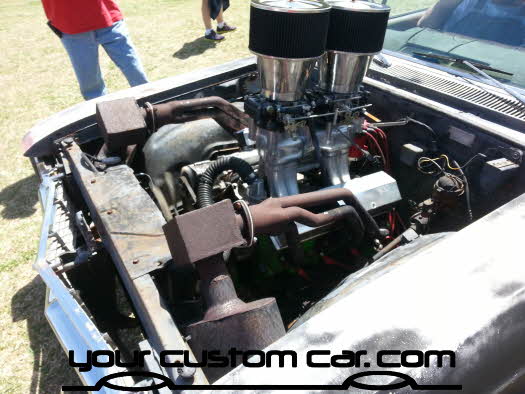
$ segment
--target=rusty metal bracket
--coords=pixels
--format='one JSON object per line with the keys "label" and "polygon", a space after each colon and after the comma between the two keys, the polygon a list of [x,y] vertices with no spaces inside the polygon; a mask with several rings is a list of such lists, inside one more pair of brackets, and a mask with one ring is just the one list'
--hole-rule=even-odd
{"label": "rusty metal bracket", "polygon": [[99,127],[109,151],[114,151],[126,146],[140,144],[145,141],[147,134],[147,126],[142,112],[135,99],[130,97],[107,101],[98,102],[96,105],[96,116]]}
{"label": "rusty metal bracket", "polygon": [[[111,167],[104,173],[95,173],[82,162],[82,150],[74,143],[61,146],[75,180],[86,202],[101,238],[115,265],[133,303],[146,335],[155,351],[159,353],[164,350],[186,350],[190,352],[190,357],[194,362],[195,358],[180,333],[165,302],[161,296],[150,273],[155,269],[161,268],[171,257],[162,229],[164,218],[151,199],[140,186],[131,169],[125,165]],[[201,369],[196,369],[193,384],[207,384],[208,382]],[[166,368],[167,375],[176,382],[179,375],[175,368]]]}
{"label": "rusty metal bracket", "polygon": [[128,146],[141,145],[146,141],[148,134],[167,124],[184,123],[196,120],[210,118],[214,120],[223,128],[232,134],[249,126],[249,116],[233,104],[218,96],[201,98],[184,100],[176,100],[162,104],[152,105],[148,102],[144,109],[139,107],[136,100],[132,98],[125,98],[99,102],[96,106],[96,118],[107,149],[111,152],[120,152]]}
{"label": "rusty metal bracket", "polygon": [[174,217],[163,228],[176,264],[191,264],[218,254],[230,249],[243,245],[245,241],[240,232],[236,219],[236,215],[230,200],[224,200],[218,203]]}
{"label": "rusty metal bracket", "polygon": [[125,165],[110,167],[103,173],[95,173],[82,164],[82,152],[78,146],[73,144],[66,148],[66,155],[70,160],[75,178],[80,183],[89,195],[102,227],[96,226],[106,242],[111,241],[119,251],[119,255],[127,269],[131,278],[135,279],[143,275],[163,267],[172,258],[162,228],[165,220],[159,210],[145,190],[140,185],[131,168]]}

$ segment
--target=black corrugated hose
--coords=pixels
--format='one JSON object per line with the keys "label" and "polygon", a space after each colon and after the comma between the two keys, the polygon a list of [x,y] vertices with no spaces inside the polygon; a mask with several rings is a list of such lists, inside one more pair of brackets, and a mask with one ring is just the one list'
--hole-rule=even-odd
{"label": "black corrugated hose", "polygon": [[239,158],[232,156],[227,157],[222,157],[214,161],[206,170],[200,178],[198,189],[198,205],[202,208],[212,205],[214,203],[213,196],[213,185],[217,177],[224,171],[231,170],[238,174],[242,181],[251,184],[258,178],[251,165],[245,161]]}

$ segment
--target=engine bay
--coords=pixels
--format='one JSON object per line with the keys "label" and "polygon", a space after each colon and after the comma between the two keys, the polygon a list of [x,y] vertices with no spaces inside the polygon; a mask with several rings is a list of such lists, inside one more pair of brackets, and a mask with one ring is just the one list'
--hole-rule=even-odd
{"label": "engine bay", "polygon": [[[96,116],[100,138],[80,143],[68,137],[58,142],[61,165],[74,168],[66,189],[76,205],[84,217],[76,221],[81,234],[77,247],[117,261],[120,242],[128,253],[127,265],[140,271],[145,259],[129,251],[141,248],[153,257],[144,272],[130,274],[133,280],[150,271],[166,307],[198,361],[205,350],[262,349],[287,334],[316,303],[331,293],[345,277],[370,265],[398,247],[431,234],[456,232],[523,192],[522,150],[501,138],[421,104],[362,81],[375,54],[382,49],[389,8],[373,3],[331,1],[330,6],[306,0],[291,2],[253,2],[251,12],[250,50],[257,56],[257,70],[173,100],[154,104],[129,98],[98,102]],[[70,284],[91,293],[77,273],[78,260],[61,269]],[[158,222],[163,226],[141,236],[141,244],[119,238]],[[94,316],[105,301],[87,295],[84,301]],[[360,26],[351,37],[341,41],[341,28],[359,22]],[[208,380],[214,382],[230,369],[205,370]],[[168,245],[170,256],[155,256],[157,238],[161,249]],[[286,46],[278,40],[283,34],[292,37]],[[89,188],[104,184],[96,196]],[[126,209],[134,215],[119,219]],[[282,12],[292,5],[296,12]],[[150,213],[149,200],[157,207]],[[146,197],[136,198],[140,190]],[[109,242],[112,250],[103,251]]]}

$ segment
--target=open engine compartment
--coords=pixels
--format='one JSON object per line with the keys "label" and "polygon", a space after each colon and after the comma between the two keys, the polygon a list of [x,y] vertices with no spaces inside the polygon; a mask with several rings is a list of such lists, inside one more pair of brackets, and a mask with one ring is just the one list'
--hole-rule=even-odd
{"label": "open engine compartment", "polygon": [[[74,254],[63,255],[55,268],[67,285],[78,291],[84,305],[104,331],[118,310],[111,282],[114,272],[103,263],[112,260],[146,336],[156,350],[169,347],[180,348],[189,346],[198,361],[207,350],[264,349],[317,311],[313,306],[350,274],[372,264],[399,246],[431,234],[437,239],[462,228],[524,192],[521,147],[472,125],[376,85],[361,83],[374,54],[381,49],[389,8],[367,3],[333,1],[327,4],[303,0],[292,2],[252,2],[250,48],[257,56],[258,71],[241,75],[163,103],[145,103],[126,98],[97,103],[97,138],[81,139],[75,134],[55,140],[55,153],[42,159],[41,165],[64,175],[64,189],[74,208],[76,238]],[[351,40],[337,42],[346,23],[354,23],[364,21]],[[232,367],[204,370],[207,379],[213,383]],[[291,39],[292,46],[279,45],[278,36],[295,32],[301,39]],[[131,322],[117,318],[113,323],[122,328]],[[321,32],[308,32],[313,22]],[[95,277],[105,290],[92,286]],[[115,331],[114,341],[123,346]],[[264,18],[276,25],[258,22]]]}

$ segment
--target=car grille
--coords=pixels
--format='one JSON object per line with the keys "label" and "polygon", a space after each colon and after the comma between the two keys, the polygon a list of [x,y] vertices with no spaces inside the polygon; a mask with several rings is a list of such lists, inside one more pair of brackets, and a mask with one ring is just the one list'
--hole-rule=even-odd
{"label": "car grille", "polygon": [[439,75],[439,72],[423,71],[410,67],[399,64],[393,64],[387,68],[383,68],[376,65],[372,64],[369,71],[369,76],[375,79],[381,80],[393,78],[414,84],[413,92],[426,96],[425,91],[431,90],[470,104],[482,107],[513,118],[518,120],[525,121],[525,106],[515,99],[511,99],[486,91],[481,88],[458,77],[447,77]]}

